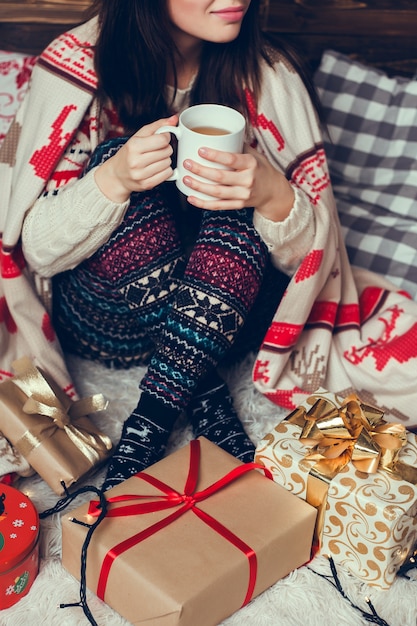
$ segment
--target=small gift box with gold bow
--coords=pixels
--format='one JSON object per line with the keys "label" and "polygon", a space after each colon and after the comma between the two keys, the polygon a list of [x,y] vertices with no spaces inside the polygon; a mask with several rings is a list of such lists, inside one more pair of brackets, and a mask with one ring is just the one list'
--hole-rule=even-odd
{"label": "small gift box with gold bow", "polygon": [[399,423],[387,423],[379,409],[363,404],[355,394],[344,399],[324,390],[320,390],[311,396],[259,442],[254,459],[270,470],[275,480],[291,492],[316,507],[318,511],[315,539],[321,553],[331,555],[335,561],[369,584],[382,589],[388,589],[417,541],[417,437]]}
{"label": "small gift box with gold bow", "polygon": [[106,409],[106,402],[101,394],[75,401],[68,397],[50,378],[34,365],[28,358],[24,357],[12,364],[16,375],[0,384],[0,432],[28,462],[33,469],[40,475],[56,494],[61,495],[65,492],[62,482],[68,488],[108,458],[112,450],[111,440],[96,427],[87,414]]}

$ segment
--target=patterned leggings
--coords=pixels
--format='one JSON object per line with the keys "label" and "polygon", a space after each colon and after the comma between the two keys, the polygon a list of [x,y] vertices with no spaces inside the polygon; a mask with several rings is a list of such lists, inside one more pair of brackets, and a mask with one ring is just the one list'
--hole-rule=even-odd
{"label": "patterned leggings", "polygon": [[[133,193],[129,207],[122,222],[103,246],[74,269],[54,277],[54,323],[64,350],[116,367],[147,364],[147,371],[140,384],[141,388],[166,405],[180,410],[186,407],[198,384],[213,368],[231,358],[238,358],[258,347],[287,282],[287,277],[272,269],[266,247],[252,224],[252,209],[219,212],[203,211],[189,206],[185,213],[171,184],[167,183],[149,192]],[[93,167],[111,156],[125,140],[113,139],[99,146],[88,167]],[[197,222],[191,253],[186,256],[181,235],[181,225]]]}

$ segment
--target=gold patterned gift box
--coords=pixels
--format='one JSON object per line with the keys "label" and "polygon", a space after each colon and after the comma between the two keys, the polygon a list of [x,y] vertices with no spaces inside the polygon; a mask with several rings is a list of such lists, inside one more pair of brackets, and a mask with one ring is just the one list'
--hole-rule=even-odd
{"label": "gold patterned gift box", "polygon": [[370,585],[386,590],[394,581],[398,570],[408,557],[417,541],[417,438],[400,424],[386,423],[380,410],[363,404],[355,394],[345,399],[320,389],[303,403],[259,442],[254,459],[270,470],[275,481],[297,496],[315,506],[318,511],[315,541],[321,553],[331,555],[334,560]]}
{"label": "gold patterned gift box", "polygon": [[35,366],[29,358],[23,357],[12,364],[16,375],[0,384],[0,432],[28,462],[33,469],[42,477],[55,493],[62,496],[65,491],[63,483],[68,488],[95,469],[109,457],[112,451],[112,443],[109,437],[99,430],[89,417],[90,413],[105,410],[107,403],[101,394],[75,401],[68,397],[48,375]]}

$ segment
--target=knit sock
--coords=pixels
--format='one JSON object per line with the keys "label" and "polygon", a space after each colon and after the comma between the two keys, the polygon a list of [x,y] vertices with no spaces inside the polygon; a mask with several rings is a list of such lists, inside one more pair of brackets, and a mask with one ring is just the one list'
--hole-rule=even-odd
{"label": "knit sock", "polygon": [[142,394],[137,407],[123,425],[121,437],[109,464],[106,477],[102,487],[103,491],[115,486],[124,480],[148,467],[158,461],[163,457],[172,428],[178,413],[171,408],[142,392]]}
{"label": "knit sock", "polygon": [[245,463],[254,461],[255,446],[247,435],[239,418],[233,406],[233,402],[226,383],[217,375],[210,378],[210,386],[205,385],[205,390],[195,395],[189,404],[188,411],[191,420],[193,431],[195,437],[203,436]]}

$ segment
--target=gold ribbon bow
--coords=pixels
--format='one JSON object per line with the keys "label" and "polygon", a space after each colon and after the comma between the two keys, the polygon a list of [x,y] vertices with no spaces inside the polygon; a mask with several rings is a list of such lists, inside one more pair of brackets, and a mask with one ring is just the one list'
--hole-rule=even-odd
{"label": "gold ribbon bow", "polygon": [[22,408],[26,414],[39,415],[49,419],[34,421],[33,425],[14,445],[25,457],[44,440],[52,436],[59,429],[64,430],[68,437],[93,467],[108,455],[112,448],[112,442],[108,436],[96,430],[91,422],[91,428],[87,420],[83,420],[81,424],[72,422],[88,416],[89,413],[106,410],[108,403],[102,394],[96,394],[90,397],[74,401],[56,386],[53,381],[47,380],[45,376],[26,356],[13,363],[13,368],[16,373],[12,381],[28,397]]}
{"label": "gold ribbon bow", "polygon": [[316,461],[314,472],[331,479],[350,462],[360,471],[370,474],[383,469],[397,474],[398,458],[401,448],[407,444],[407,432],[404,426],[398,423],[387,423],[381,410],[362,403],[355,394],[350,394],[339,407],[327,399],[318,397],[309,411],[300,406],[288,417],[288,421],[301,425],[300,442],[308,448],[305,459]]}
{"label": "gold ribbon bow", "polygon": [[370,474],[382,469],[407,482],[417,485],[417,468],[403,462],[399,459],[400,449],[407,444],[407,431],[402,424],[388,423],[384,420],[382,411],[374,407],[362,403],[355,394],[350,394],[339,407],[326,398],[313,396],[309,399],[314,403],[308,411],[301,405],[289,415],[285,420],[301,427],[300,442],[309,448],[305,456],[306,460],[315,462],[310,469],[305,500],[317,509],[318,513],[315,532],[315,542],[320,545],[324,524],[325,511],[329,486],[333,478],[350,462],[360,471]]}

